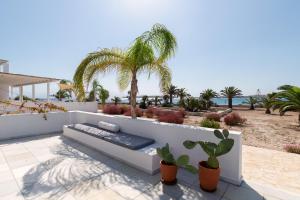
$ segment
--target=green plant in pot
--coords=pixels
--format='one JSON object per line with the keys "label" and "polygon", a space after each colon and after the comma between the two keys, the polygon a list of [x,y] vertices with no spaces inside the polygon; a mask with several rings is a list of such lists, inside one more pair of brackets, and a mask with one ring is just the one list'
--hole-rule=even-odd
{"label": "green plant in pot", "polygon": [[227,137],[230,135],[228,130],[224,129],[222,132],[219,130],[215,130],[214,135],[218,138],[222,140],[217,144],[211,142],[203,141],[191,141],[187,140],[182,144],[188,149],[192,149],[199,144],[202,148],[204,152],[208,155],[208,160],[199,162],[199,177],[200,187],[204,190],[210,192],[212,192],[216,190],[219,181],[220,173],[220,169],[219,162],[217,158],[218,157],[228,153],[232,148],[234,144],[234,140]]}
{"label": "green plant in pot", "polygon": [[175,159],[173,155],[170,151],[169,144],[167,143],[164,147],[160,148],[157,148],[157,153],[160,157],[162,159],[160,162],[161,182],[165,184],[170,185],[176,184],[177,180],[176,178],[178,167],[182,167],[185,168],[190,171],[195,173],[195,169],[197,171],[192,165],[189,165],[189,159],[188,155],[182,155],[177,158],[179,159]]}

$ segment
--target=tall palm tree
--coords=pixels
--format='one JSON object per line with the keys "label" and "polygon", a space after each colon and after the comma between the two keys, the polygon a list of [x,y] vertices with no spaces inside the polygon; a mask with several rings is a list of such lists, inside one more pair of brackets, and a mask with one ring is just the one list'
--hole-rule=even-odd
{"label": "tall palm tree", "polygon": [[81,62],[76,71],[74,77],[74,82],[79,94],[84,94],[84,84],[89,83],[94,75],[98,73],[104,73],[112,70],[116,70],[118,74],[118,82],[120,89],[125,90],[130,84],[131,98],[131,114],[132,118],[136,118],[135,107],[136,109],[136,98],[138,90],[138,82],[137,75],[144,73],[148,73],[150,78],[150,74],[154,73],[159,76],[160,84],[161,89],[167,88],[170,84],[171,80],[171,74],[166,62],[170,57],[174,55],[177,44],[174,35],[164,26],[160,24],[155,24],[151,30],[144,33],[136,39],[128,49],[124,50],[118,48],[104,49],[91,53]]}
{"label": "tall palm tree", "polygon": [[169,95],[169,99],[171,106],[173,103],[173,96],[177,95],[178,90],[176,86],[171,84],[170,86],[166,88],[164,92],[165,92],[165,94]]}
{"label": "tall palm tree", "polygon": [[111,99],[112,103],[113,101],[115,105],[116,105],[121,102],[121,98],[120,98],[116,96],[113,96],[115,97]]}
{"label": "tall palm tree", "polygon": [[200,93],[200,99],[204,104],[205,109],[208,110],[212,105],[213,104],[212,99],[218,96],[218,93],[211,89],[208,89],[204,90],[204,91]]}
{"label": "tall palm tree", "polygon": [[286,113],[284,112],[293,111],[299,112],[298,119],[299,127],[300,125],[300,87],[292,86],[294,87],[292,87],[277,93],[274,97],[275,97],[273,103],[273,108],[274,110],[278,109],[281,115],[283,115]]}
{"label": "tall palm tree", "polygon": [[273,93],[268,94],[264,97],[262,97],[261,102],[261,103],[266,110],[265,113],[267,114],[271,114],[271,109],[273,105],[274,97],[277,94],[273,92]]}
{"label": "tall palm tree", "polygon": [[239,89],[233,86],[229,86],[231,87],[226,87],[222,90],[221,91],[221,95],[222,95],[228,98],[228,107],[231,108],[232,108],[232,100],[235,96],[239,96],[242,95],[242,91]]}

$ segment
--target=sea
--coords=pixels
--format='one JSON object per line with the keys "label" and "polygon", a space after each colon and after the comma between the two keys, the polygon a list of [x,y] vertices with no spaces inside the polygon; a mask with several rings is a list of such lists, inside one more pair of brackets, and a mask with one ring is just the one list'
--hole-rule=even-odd
{"label": "sea", "polygon": [[[219,97],[217,98],[213,98],[212,101],[216,104],[221,106],[224,105],[228,105],[228,99],[224,97]],[[233,105],[237,106],[238,105],[246,105],[248,104],[244,102],[249,98],[247,97],[236,97],[238,98],[233,98]],[[128,99],[126,98],[122,98],[122,103],[128,103]],[[179,102],[179,98],[174,98],[173,100],[173,104],[174,102],[175,104]],[[141,98],[137,98],[137,99],[138,104],[141,100]]]}
{"label": "sea", "polygon": [[[219,97],[217,98],[213,98],[212,101],[216,104],[221,106],[224,105],[228,105],[228,99],[224,97]],[[246,105],[248,104],[244,102],[249,98],[247,97],[236,97],[238,98],[233,98],[233,105],[237,106],[238,105]],[[124,97],[122,98],[121,99],[121,103],[128,103],[128,99]],[[173,98],[173,103],[176,104],[179,102],[179,98]],[[52,101],[58,101],[57,99],[53,98],[49,99]],[[141,98],[137,98],[137,103],[141,102]],[[111,103],[111,98],[110,98],[106,101],[109,103]],[[45,101],[47,100],[42,98],[38,100]],[[76,101],[75,98],[74,101]]]}

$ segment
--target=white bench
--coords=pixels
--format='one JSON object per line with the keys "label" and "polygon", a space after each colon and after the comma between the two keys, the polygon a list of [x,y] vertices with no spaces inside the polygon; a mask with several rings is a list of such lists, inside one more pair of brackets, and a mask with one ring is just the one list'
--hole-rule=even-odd
{"label": "white bench", "polygon": [[90,147],[100,151],[118,160],[121,160],[129,165],[141,170],[149,174],[154,174],[159,171],[160,163],[160,159],[156,152],[156,148],[162,146],[156,143],[155,143],[142,148],[137,150],[132,150],[128,148],[115,144],[85,133],[81,131],[73,129],[66,125],[63,128],[63,135]]}

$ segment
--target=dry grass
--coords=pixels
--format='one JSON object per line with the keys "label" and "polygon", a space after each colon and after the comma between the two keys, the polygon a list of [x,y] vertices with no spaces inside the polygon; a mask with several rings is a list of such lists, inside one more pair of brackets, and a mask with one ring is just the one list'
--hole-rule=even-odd
{"label": "dry grass", "polygon": [[[248,145],[259,147],[284,151],[284,145],[289,144],[300,144],[300,128],[298,125],[298,113],[289,112],[285,116],[281,116],[276,112],[270,115],[266,115],[264,112],[264,109],[256,109],[254,112],[246,108],[235,108],[234,111],[239,113],[243,117],[247,119],[246,123],[242,126],[238,126],[230,127],[225,124],[222,118],[221,127],[224,128],[229,128],[227,129],[242,131],[243,135],[243,144]],[[202,117],[190,116],[184,120],[184,124],[196,125],[199,126],[199,123],[202,119]]]}

